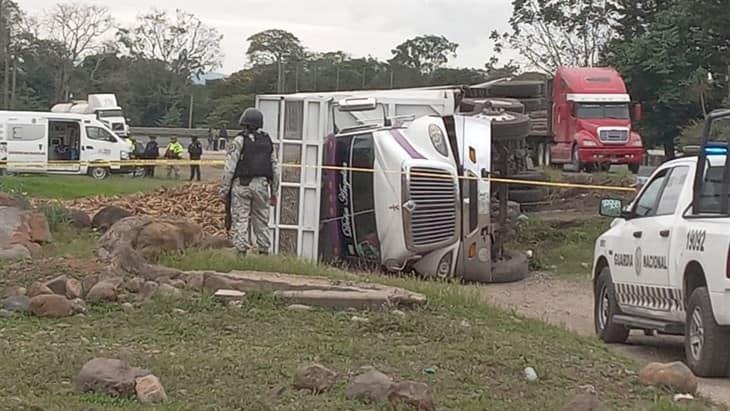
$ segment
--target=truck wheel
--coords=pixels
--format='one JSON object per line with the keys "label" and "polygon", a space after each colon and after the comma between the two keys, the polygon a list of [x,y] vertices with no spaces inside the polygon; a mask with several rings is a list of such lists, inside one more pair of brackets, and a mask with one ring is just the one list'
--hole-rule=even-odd
{"label": "truck wheel", "polygon": [[638,174],[640,170],[640,164],[628,164],[629,171],[634,174]]}
{"label": "truck wheel", "polygon": [[110,172],[108,168],[102,167],[94,167],[89,170],[89,175],[93,178],[97,180],[101,180],[105,179],[109,176]]}
{"label": "truck wheel", "polygon": [[489,95],[495,97],[527,98],[542,96],[544,93],[544,89],[545,83],[541,81],[509,81],[495,84],[490,87],[488,91]]}
{"label": "truck wheel", "polygon": [[[520,173],[508,176],[507,179],[519,180],[528,181],[546,181],[547,177],[545,173],[541,171],[536,171],[528,170]],[[516,184],[510,184],[510,190],[523,190],[533,188],[539,188],[538,186],[532,185],[520,185]]]}
{"label": "truck wheel", "polygon": [[492,135],[492,141],[522,140],[530,133],[530,126],[529,117],[523,114],[503,112],[498,113],[492,112],[488,112],[479,116],[491,119]]}
{"label": "truck wheel", "polygon": [[572,168],[572,171],[579,172],[583,170],[585,166],[584,165],[581,161],[579,155],[579,149],[577,145],[574,145],[572,152],[571,159],[570,167]]}
{"label": "truck wheel", "polygon": [[620,313],[609,268],[605,267],[601,272],[598,278],[595,291],[594,304],[594,319],[595,331],[598,337],[603,341],[607,343],[624,343],[628,338],[630,331],[627,327],[613,322],[613,316]]}
{"label": "truck wheel", "polygon": [[523,204],[536,203],[540,202],[544,200],[547,194],[545,188],[525,188],[527,189],[514,190],[510,190],[508,194],[508,200]]}
{"label": "truck wheel", "polygon": [[730,362],[730,350],[726,349],[730,341],[730,331],[726,327],[721,327],[716,323],[713,313],[709,294],[706,287],[699,287],[692,292],[689,299],[687,311],[687,318],[685,324],[685,352],[688,366],[697,375],[701,377],[722,377],[727,375]]}
{"label": "truck wheel", "polygon": [[504,283],[520,281],[526,278],[529,273],[529,261],[527,255],[516,251],[504,250],[504,257],[492,262],[491,269],[491,280],[487,283]]}
{"label": "truck wheel", "polygon": [[529,113],[537,111],[545,111],[547,107],[546,99],[540,98],[530,98],[528,99],[521,99],[519,100],[525,108],[525,111]]}

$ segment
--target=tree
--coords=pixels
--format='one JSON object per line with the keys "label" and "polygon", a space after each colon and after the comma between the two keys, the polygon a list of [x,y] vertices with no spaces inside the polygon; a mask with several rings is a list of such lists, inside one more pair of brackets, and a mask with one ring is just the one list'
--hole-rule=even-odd
{"label": "tree", "polygon": [[45,20],[50,38],[63,44],[67,53],[67,60],[59,69],[61,73],[61,87],[59,97],[67,100],[70,93],[69,84],[71,72],[74,66],[85,55],[94,51],[100,43],[100,38],[112,28],[113,23],[108,8],[91,4],[86,4],[70,2],[66,3],[59,3],[45,15]]}
{"label": "tree", "polygon": [[552,73],[560,66],[594,66],[598,61],[602,50],[613,34],[610,24],[611,10],[606,0],[513,0],[513,13],[510,19],[511,33],[491,32],[491,39],[498,44],[507,43],[524,57],[531,66],[547,73]]}
{"label": "tree", "polygon": [[275,65],[277,69],[277,92],[282,93],[285,87],[285,66],[292,62],[298,62],[304,57],[305,53],[304,48],[301,44],[300,40],[293,34],[284,30],[274,29],[270,29],[253,35],[248,38],[249,46],[246,55],[254,66],[271,65]]}
{"label": "tree", "polygon": [[450,57],[455,57],[458,44],[451,42],[444,36],[426,35],[407,40],[391,51],[394,56],[390,61],[393,64],[398,65],[414,69],[420,73],[428,75],[433,73],[437,69],[445,65]]}
{"label": "tree", "polygon": [[138,17],[137,26],[131,29],[120,29],[117,34],[118,41],[134,56],[149,59],[156,59],[164,62],[172,72],[182,75],[201,74],[221,66],[222,53],[219,47],[223,37],[215,28],[206,25],[194,15],[177,9],[174,18],[165,11],[153,9]]}

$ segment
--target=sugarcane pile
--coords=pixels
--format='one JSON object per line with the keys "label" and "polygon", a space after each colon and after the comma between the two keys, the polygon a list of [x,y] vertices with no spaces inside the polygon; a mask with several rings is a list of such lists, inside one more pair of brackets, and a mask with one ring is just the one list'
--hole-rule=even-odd
{"label": "sugarcane pile", "polygon": [[124,196],[103,197],[99,196],[67,201],[63,202],[64,207],[83,211],[92,216],[104,207],[115,206],[128,210],[136,215],[179,217],[188,219],[201,226],[206,234],[213,236],[225,236],[225,205],[218,195],[218,184],[209,183],[205,184],[189,184],[172,187],[163,187],[150,192]]}

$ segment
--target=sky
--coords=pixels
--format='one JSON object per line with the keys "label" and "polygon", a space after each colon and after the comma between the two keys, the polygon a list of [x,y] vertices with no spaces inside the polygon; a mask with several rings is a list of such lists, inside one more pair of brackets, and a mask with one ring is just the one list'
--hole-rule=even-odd
{"label": "sky", "polygon": [[[108,7],[118,25],[131,26],[137,15],[154,6],[173,13],[176,8],[193,13],[205,23],[217,28],[224,36],[221,46],[224,56],[222,67],[215,71],[227,74],[240,70],[247,62],[245,54],[248,45],[246,40],[250,35],[271,28],[283,29],[294,33],[306,48],[313,51],[329,51],[342,50],[356,57],[372,56],[386,61],[392,56],[390,51],[405,39],[425,34],[443,35],[453,42],[458,43],[457,57],[448,63],[453,67],[482,67],[493,53],[489,35],[492,30],[504,31],[508,29],[508,20],[511,14],[511,0],[269,0],[144,0],[76,0]],[[38,15],[56,3],[52,0],[18,0],[21,7],[32,15]]]}

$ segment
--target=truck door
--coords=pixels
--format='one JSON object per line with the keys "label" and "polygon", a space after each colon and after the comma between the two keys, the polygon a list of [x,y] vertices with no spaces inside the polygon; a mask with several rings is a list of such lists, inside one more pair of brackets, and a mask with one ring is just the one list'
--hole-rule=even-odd
{"label": "truck door", "polygon": [[490,236],[488,229],[490,222],[490,184],[486,178],[490,169],[491,153],[491,124],[486,121],[471,117],[461,116],[454,116],[459,151],[458,158],[463,168],[461,177],[462,210],[462,246],[457,266],[457,274],[470,281],[489,281],[491,259]]}
{"label": "truck door", "polygon": [[47,127],[47,120],[36,118],[21,122],[19,118],[9,118],[6,124],[7,148],[7,162],[8,171],[13,172],[46,172],[48,160]]}

